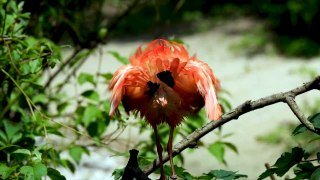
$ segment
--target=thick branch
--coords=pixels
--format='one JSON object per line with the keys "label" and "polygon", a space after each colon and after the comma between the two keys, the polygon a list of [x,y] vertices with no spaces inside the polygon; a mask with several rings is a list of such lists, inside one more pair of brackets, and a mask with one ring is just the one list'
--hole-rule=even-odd
{"label": "thick branch", "polygon": [[[280,102],[287,102],[289,97],[294,97],[301,94],[314,89],[320,89],[320,75],[312,81],[306,83],[301,86],[291,90],[283,93],[279,93],[272,95],[253,101],[247,101],[237,107],[229,112],[221,116],[220,120],[216,121],[212,121],[208,123],[202,127],[197,129],[192,133],[178,143],[174,146],[173,151],[174,156],[180,153],[187,148],[192,146],[201,138],[215,129],[232,120],[236,119],[240,116],[246,113]],[[160,161],[156,160],[145,169],[144,168],[144,172],[149,175],[159,166],[159,162]],[[308,125],[310,129],[315,129],[313,125],[308,121],[304,117],[303,122],[304,125]],[[166,153],[163,157],[163,163],[167,162],[169,158]],[[302,121],[296,113],[295,113],[300,121]],[[293,107],[296,111],[295,105]]]}

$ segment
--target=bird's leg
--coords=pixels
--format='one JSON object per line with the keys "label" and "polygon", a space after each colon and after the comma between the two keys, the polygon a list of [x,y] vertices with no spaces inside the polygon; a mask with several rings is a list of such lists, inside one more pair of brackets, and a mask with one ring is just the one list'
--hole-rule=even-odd
{"label": "bird's leg", "polygon": [[163,150],[162,146],[160,142],[159,135],[157,129],[157,127],[155,126],[153,126],[154,132],[155,134],[157,151],[160,163],[160,180],[165,180],[165,178],[163,170],[162,152]]}
{"label": "bird's leg", "polygon": [[173,161],[173,157],[172,146],[173,141],[174,127],[170,126],[170,131],[169,138],[167,146],[167,150],[169,155],[170,162],[172,173],[171,179],[177,179],[177,175],[176,177]]}

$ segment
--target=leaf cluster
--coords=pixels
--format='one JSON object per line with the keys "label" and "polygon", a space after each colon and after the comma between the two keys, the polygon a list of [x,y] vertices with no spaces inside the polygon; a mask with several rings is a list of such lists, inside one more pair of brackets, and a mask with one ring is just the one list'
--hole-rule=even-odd
{"label": "leaf cluster", "polygon": [[[259,176],[259,179],[263,179],[268,177],[274,174],[280,177],[286,175],[292,168],[294,173],[295,177],[289,179],[320,179],[319,173],[320,161],[320,153],[318,149],[319,142],[319,135],[314,135],[310,136],[310,132],[303,125],[299,125],[292,131],[292,136],[304,136],[303,140],[303,146],[299,147],[295,147],[291,149],[291,152],[286,152],[282,154],[280,158],[278,158],[274,165],[273,165]],[[307,119],[317,128],[320,121],[320,116],[318,112]],[[314,146],[317,148],[309,148]]]}
{"label": "leaf cluster", "polygon": [[49,145],[42,144],[43,139],[48,133],[59,134],[57,130],[58,126],[47,121],[46,115],[41,110],[46,110],[45,104],[48,102],[43,88],[40,84],[40,78],[45,69],[53,67],[60,60],[59,47],[46,38],[36,38],[25,34],[25,30],[30,14],[22,11],[23,2],[9,0],[7,1],[0,1],[0,53],[2,56],[0,58],[0,122],[0,179],[41,179],[46,176],[48,176],[53,179],[66,179],[57,170],[49,165],[61,164],[58,151]]}

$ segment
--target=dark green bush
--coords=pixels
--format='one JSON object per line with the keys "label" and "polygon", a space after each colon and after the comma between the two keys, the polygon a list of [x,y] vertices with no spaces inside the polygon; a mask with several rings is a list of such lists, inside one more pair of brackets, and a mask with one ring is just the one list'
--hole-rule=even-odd
{"label": "dark green bush", "polygon": [[319,34],[320,30],[320,13],[319,9],[320,5],[320,1],[316,0],[307,0],[303,1],[291,0],[264,0],[260,1],[256,0],[253,0],[252,12],[257,13],[262,17],[266,19],[271,29],[275,33],[274,41],[281,52],[288,55],[293,56],[303,56],[308,57],[313,56],[319,54],[320,44],[320,38]]}

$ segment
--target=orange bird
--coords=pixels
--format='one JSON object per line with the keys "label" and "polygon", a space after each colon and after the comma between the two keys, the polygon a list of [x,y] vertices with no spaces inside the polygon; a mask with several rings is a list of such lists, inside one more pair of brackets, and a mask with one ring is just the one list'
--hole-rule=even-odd
{"label": "orange bird", "polygon": [[195,56],[190,57],[184,46],[176,42],[173,42],[162,39],[156,39],[148,44],[146,48],[139,47],[134,55],[130,56],[130,64],[120,67],[114,74],[109,87],[112,91],[111,100],[111,106],[109,114],[111,117],[116,111],[121,101],[127,113],[132,111],[136,114],[140,114],[152,127],[155,133],[157,150],[160,162],[160,179],[165,179],[163,173],[162,150],[156,126],[162,123],[166,123],[170,126],[170,131],[167,149],[169,155],[172,172],[171,178],[176,178],[173,162],[172,149],[172,144],[174,128],[182,122],[186,116],[197,113],[204,105],[208,118],[212,120],[218,120],[221,114],[221,108],[217,99],[217,93],[220,88],[219,80],[215,77],[210,67]]}

